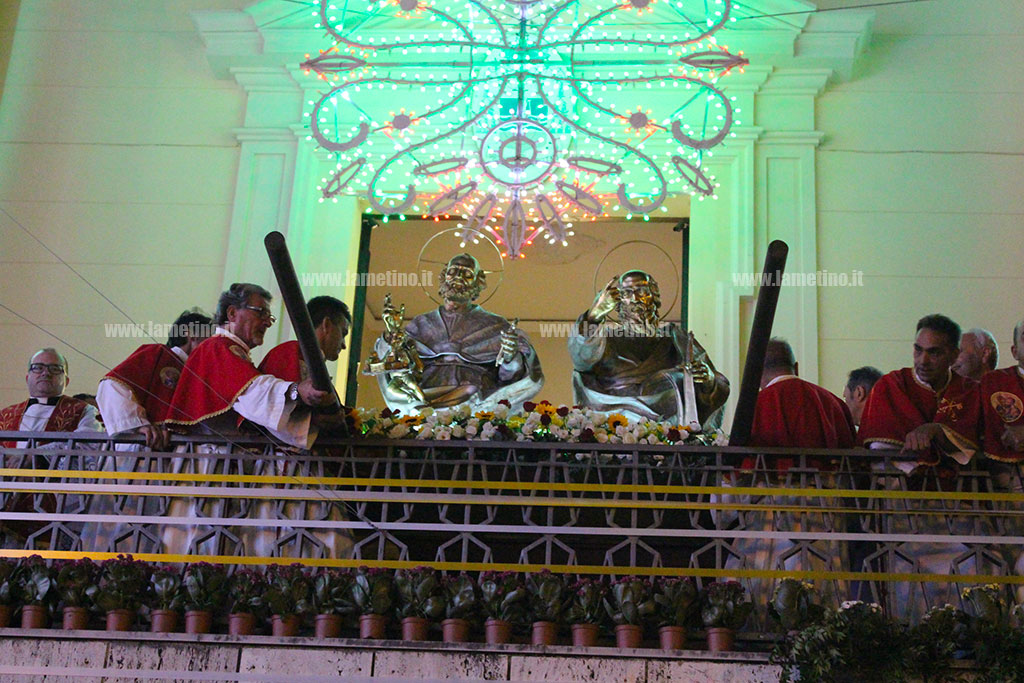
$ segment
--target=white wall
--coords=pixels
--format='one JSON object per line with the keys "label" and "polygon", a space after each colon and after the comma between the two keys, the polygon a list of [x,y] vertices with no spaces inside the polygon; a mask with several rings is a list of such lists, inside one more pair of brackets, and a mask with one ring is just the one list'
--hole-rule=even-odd
{"label": "white wall", "polygon": [[[181,310],[198,304],[211,312],[221,286],[238,156],[232,129],[242,123],[244,97],[234,82],[214,79],[189,10],[245,7],[247,0],[101,1],[35,0],[20,3],[0,112],[0,303],[56,336],[59,341],[0,307],[0,406],[24,399],[24,364],[35,348],[52,345],[67,351],[71,367],[69,392],[94,392],[98,379],[145,339],[111,339],[104,336],[104,323],[128,322],[115,305],[136,322],[170,323]],[[47,253],[22,227],[55,252]],[[100,291],[91,289],[71,268]]]}

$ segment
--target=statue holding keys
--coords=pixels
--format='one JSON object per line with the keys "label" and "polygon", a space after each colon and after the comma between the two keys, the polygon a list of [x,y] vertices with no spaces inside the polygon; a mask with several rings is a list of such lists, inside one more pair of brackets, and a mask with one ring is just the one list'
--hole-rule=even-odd
{"label": "statue holding keys", "polygon": [[[653,277],[641,270],[630,270],[610,280],[596,296],[591,307],[579,316],[568,344],[573,364],[573,390],[575,403],[597,410],[620,413],[633,420],[647,419],[667,421],[696,430],[720,426],[723,406],[729,394],[729,380],[715,370],[705,350],[694,339],[692,333],[682,331],[678,325],[659,321],[660,291]],[[608,318],[615,311],[619,321]]]}
{"label": "statue holding keys", "polygon": [[504,398],[515,407],[536,395],[544,381],[538,357],[524,332],[518,329],[518,319],[511,322],[474,304],[486,285],[486,277],[475,258],[468,254],[458,254],[442,268],[439,293],[443,301],[437,309],[414,317],[401,331],[404,308],[397,314],[387,298],[384,311],[385,332],[377,341],[369,372],[377,375],[388,408],[409,414],[426,407],[441,408],[468,403],[476,410],[491,410]]}

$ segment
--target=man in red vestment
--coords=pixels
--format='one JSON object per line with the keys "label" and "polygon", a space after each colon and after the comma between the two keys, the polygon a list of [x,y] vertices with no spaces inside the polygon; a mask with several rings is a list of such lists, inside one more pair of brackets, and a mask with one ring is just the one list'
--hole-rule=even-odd
{"label": "man in red vestment", "polygon": [[[344,339],[348,333],[351,323],[351,317],[347,304],[333,297],[327,296],[318,296],[307,301],[307,307],[314,329],[319,347],[326,361],[336,361],[346,347]],[[300,382],[309,376],[298,341],[292,340],[280,344],[269,351],[259,366],[260,372],[293,382]]]}
{"label": "man in red vestment", "polygon": [[980,388],[984,429],[984,453],[988,458],[1005,463],[1018,463],[1024,460],[1024,346],[1022,338],[1024,331],[1024,321],[1014,327],[1014,343],[1010,351],[1017,363],[1013,366],[987,373],[982,378]]}
{"label": "man in red vestment", "polygon": [[333,400],[330,393],[316,390],[309,379],[298,382],[290,382],[259,371],[251,360],[250,350],[262,344],[266,331],[276,320],[269,308],[271,293],[255,284],[236,283],[221,295],[213,322],[218,326],[214,335],[202,343],[190,354],[172,399],[167,423],[201,427],[214,434],[234,433],[238,415],[266,429],[271,435],[292,446],[309,448],[316,436],[316,427],[311,428],[311,413],[308,407],[326,404]]}
{"label": "man in red vestment", "polygon": [[952,367],[953,371],[963,376],[980,382],[984,374],[997,369],[999,358],[998,345],[992,333],[987,330],[979,328],[974,328],[962,334],[960,345],[960,352]]}
{"label": "man in red vestment", "polygon": [[870,448],[900,449],[905,453],[917,454],[918,464],[932,466],[943,464],[955,468],[946,456],[961,465],[967,464],[978,448],[980,409],[978,383],[952,372],[951,367],[959,353],[960,327],[946,316],[936,314],[923,317],[918,323],[913,352],[914,366],[885,374],[873,388],[864,410],[859,436],[863,444]]}
{"label": "man in red vestment", "polygon": [[204,340],[210,336],[210,317],[194,309],[182,313],[174,322],[166,344],[144,344],[111,371],[100,381],[97,391],[97,399],[107,432],[111,435],[134,432],[145,434],[147,447],[153,450],[164,450],[169,435],[162,423],[168,416],[173,395],[188,355]]}
{"label": "man in red vestment", "polygon": [[865,366],[853,370],[849,373],[848,381],[843,391],[843,399],[850,411],[855,426],[859,427],[865,406],[869,395],[876,382],[882,377],[882,372],[872,366]]}

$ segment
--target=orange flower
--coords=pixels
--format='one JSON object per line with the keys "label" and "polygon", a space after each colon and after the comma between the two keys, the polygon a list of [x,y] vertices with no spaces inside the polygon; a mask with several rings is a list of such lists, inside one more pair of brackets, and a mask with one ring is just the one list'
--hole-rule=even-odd
{"label": "orange flower", "polygon": [[422,416],[418,414],[414,415],[403,416],[399,420],[399,422],[411,426],[416,426],[422,424],[424,420]]}
{"label": "orange flower", "polygon": [[626,417],[620,414],[612,414],[608,416],[606,423],[610,429],[614,431],[617,426],[628,426],[628,421]]}
{"label": "orange flower", "polygon": [[494,413],[489,411],[478,411],[473,415],[477,418],[482,421],[489,421],[494,419]]}

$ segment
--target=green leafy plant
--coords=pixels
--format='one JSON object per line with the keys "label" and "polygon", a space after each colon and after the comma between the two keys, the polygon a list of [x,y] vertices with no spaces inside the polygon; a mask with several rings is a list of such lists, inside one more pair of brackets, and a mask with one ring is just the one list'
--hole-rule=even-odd
{"label": "green leafy plant", "polygon": [[488,571],[481,573],[478,583],[481,595],[481,605],[484,617],[488,619],[494,619],[506,621],[516,626],[522,626],[526,624],[528,619],[527,596],[526,586],[518,572],[500,572]]}
{"label": "green leafy plant", "polygon": [[356,606],[353,602],[351,592],[355,577],[348,571],[328,568],[319,570],[314,577],[313,586],[313,603],[315,614],[338,614],[344,616],[350,616],[356,613]]}
{"label": "green leafy plant", "polygon": [[444,585],[446,597],[445,616],[450,619],[465,619],[473,622],[479,618],[481,610],[481,603],[479,589],[473,578],[464,572],[454,575],[448,575],[444,577]]}
{"label": "green leafy plant", "polygon": [[25,605],[49,605],[56,600],[56,588],[54,572],[40,555],[33,555],[22,561],[17,567],[13,575],[13,580],[17,601]]}
{"label": "green leafy plant", "polygon": [[742,585],[735,581],[709,583],[701,594],[701,619],[704,626],[708,628],[716,627],[737,630],[742,628],[753,608],[752,603],[747,599],[746,592]]}
{"label": "green leafy plant", "polygon": [[10,605],[14,601],[15,595],[14,586],[17,566],[15,562],[9,560],[4,558],[0,558],[0,605]]}
{"label": "green leafy plant", "polygon": [[1024,683],[1024,629],[1011,625],[1011,618],[1018,619],[1022,612],[1008,600],[1006,589],[994,584],[965,588],[962,594],[974,614],[971,638],[975,647],[977,665],[981,671],[976,680],[982,683]]}
{"label": "green leafy plant", "polygon": [[931,608],[917,625],[911,628],[907,634],[908,665],[911,673],[926,683],[961,681],[962,677],[959,673],[949,670],[953,660],[963,656],[971,649],[971,619],[966,613],[950,605]]}
{"label": "green leafy plant", "polygon": [[100,576],[98,582],[90,592],[90,597],[98,610],[105,612],[120,609],[137,610],[145,595],[149,581],[150,568],[147,563],[133,559],[131,555],[119,555],[116,558],[104,561],[100,564]]}
{"label": "green leafy plant", "polygon": [[147,597],[147,605],[151,610],[180,611],[184,602],[184,590],[181,570],[171,566],[162,566],[152,571],[149,577],[149,589]]}
{"label": "green leafy plant", "polygon": [[620,577],[610,585],[609,598],[605,600],[605,607],[608,615],[615,624],[620,625],[624,624],[644,626],[653,619],[657,609],[657,604],[654,599],[653,586],[650,580],[634,576]]}
{"label": "green leafy plant", "polygon": [[562,623],[567,612],[571,599],[565,579],[562,575],[553,573],[545,569],[540,572],[527,575],[526,582],[528,597],[529,619],[534,622],[544,621],[555,623]]}
{"label": "green leafy plant", "polygon": [[822,620],[801,630],[776,647],[771,661],[782,666],[780,681],[784,683],[795,680],[828,682],[837,680],[891,682],[905,680],[909,668],[907,642],[905,629],[887,618],[878,605],[856,601],[846,603],[838,610],[827,610]]}
{"label": "green leafy plant", "polygon": [[814,603],[813,584],[790,578],[784,578],[775,587],[768,609],[769,616],[777,622],[784,631],[794,631],[802,629],[814,623],[818,623],[824,617],[824,609],[821,605]]}
{"label": "green leafy plant", "polygon": [[264,597],[268,587],[266,579],[262,573],[251,569],[240,568],[235,571],[228,580],[227,595],[227,610],[229,614],[252,614],[256,616],[262,616],[266,609],[266,603]]}
{"label": "green leafy plant", "polygon": [[209,611],[218,614],[224,607],[227,599],[228,577],[224,565],[201,562],[187,565],[183,575],[183,584],[185,591],[184,605],[186,610],[193,611]]}
{"label": "green leafy plant", "polygon": [[394,603],[393,592],[394,588],[392,576],[387,570],[375,568],[360,567],[357,571],[352,584],[351,591],[352,601],[358,613],[362,615],[374,614],[379,615],[388,615],[392,612]]}
{"label": "green leafy plant", "polygon": [[313,580],[301,564],[296,563],[289,565],[272,565],[268,567],[265,576],[268,585],[263,599],[272,614],[285,615],[310,613],[313,608],[312,600],[313,586]]}
{"label": "green leafy plant", "polygon": [[57,591],[64,607],[87,607],[91,605],[90,590],[98,584],[100,572],[100,566],[87,557],[79,560],[66,561],[55,564]]}
{"label": "green leafy plant", "polygon": [[608,617],[604,606],[604,602],[608,594],[607,584],[603,580],[583,577],[570,587],[571,600],[568,610],[568,623],[573,624],[590,624],[601,625],[605,623]]}
{"label": "green leafy plant", "polygon": [[658,579],[654,584],[654,591],[653,598],[656,605],[656,622],[658,626],[686,626],[695,613],[698,603],[698,592],[694,581],[689,577],[676,578],[672,577]]}
{"label": "green leafy plant", "polygon": [[431,567],[422,566],[410,569],[400,569],[395,572],[394,582],[398,599],[398,613],[400,617],[415,617],[433,620],[439,619],[446,611],[447,595],[441,577],[436,570]]}

